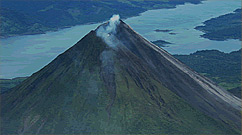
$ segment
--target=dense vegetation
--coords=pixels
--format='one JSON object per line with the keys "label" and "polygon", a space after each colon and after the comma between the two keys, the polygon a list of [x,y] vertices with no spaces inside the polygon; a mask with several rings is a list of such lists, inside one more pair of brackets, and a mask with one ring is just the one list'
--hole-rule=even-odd
{"label": "dense vegetation", "polygon": [[201,0],[131,0],[133,1],[125,0],[109,0],[105,1],[97,0],[84,0],[49,0],[45,1],[33,0],[24,1],[12,0],[0,0],[0,10],[1,8],[0,17],[1,21],[0,25],[0,29],[1,37],[5,37],[17,35],[30,34],[34,34],[43,33],[47,31],[51,31],[56,30],[60,28],[68,27],[81,24],[100,22],[106,20],[114,14],[119,14],[123,18],[131,17],[132,16],[136,16],[140,13],[150,9],[167,8],[174,8],[176,5],[181,4],[188,2],[196,4],[200,3]]}
{"label": "dense vegetation", "polygon": [[239,51],[235,51],[230,53],[225,53],[215,50],[210,50],[198,51],[189,55],[174,55],[175,57],[199,73],[200,73],[209,78],[224,88],[228,90],[234,94],[239,97],[241,97],[241,48]]}
{"label": "dense vegetation", "polygon": [[211,40],[216,40],[221,41],[229,39],[240,39],[241,41],[241,9],[238,9],[233,12],[235,13],[231,13],[217,17],[218,18],[213,18],[204,22],[205,25],[203,26],[197,26],[195,29],[199,30],[205,33],[206,34],[201,35],[202,37],[207,38]]}
{"label": "dense vegetation", "polygon": [[44,26],[41,22],[33,17],[27,15],[16,11],[4,8],[0,8],[0,14],[1,12],[0,20],[1,18],[0,29],[1,37],[10,36],[20,35],[25,34],[40,34],[50,30],[57,30],[54,28],[52,28]]}

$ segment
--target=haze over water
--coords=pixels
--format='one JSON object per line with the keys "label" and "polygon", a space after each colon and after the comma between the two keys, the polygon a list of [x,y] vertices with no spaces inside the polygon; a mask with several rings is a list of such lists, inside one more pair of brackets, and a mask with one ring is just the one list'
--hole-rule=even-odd
{"label": "haze over water", "polygon": [[[203,32],[193,29],[197,26],[204,25],[201,23],[211,18],[217,17],[233,11],[238,8],[241,8],[241,0],[213,0],[209,1],[204,1],[203,4],[194,5],[194,4],[179,5],[174,9],[168,9],[152,10],[142,13],[141,16],[130,18],[124,21],[129,24],[136,31],[146,38],[151,41],[159,40],[163,40],[174,43],[168,47],[163,48],[172,54],[187,54],[192,53],[198,50],[212,49],[216,49],[225,52],[230,52],[241,48],[241,43],[239,40],[217,41],[212,41],[208,39],[202,38],[199,36],[203,34]],[[173,30],[170,32],[155,32],[156,29],[167,30]],[[168,33],[176,33],[172,35]]]}
{"label": "haze over water", "polygon": [[[212,0],[210,1],[205,1],[201,4],[196,5],[190,4],[181,5],[173,9],[162,9],[146,11],[139,16],[129,18],[124,21],[132,27],[136,31],[150,41],[163,40],[173,43],[168,47],[164,47],[164,49],[173,54],[187,54],[192,53],[198,50],[211,49],[215,49],[226,52],[237,50],[241,48],[241,43],[239,40],[217,41],[213,41],[199,37],[202,33],[202,32],[195,30],[194,27],[201,25],[203,21],[231,12],[238,8],[241,8],[241,0]],[[0,78],[10,78],[28,76],[37,71],[54,59],[59,54],[63,52],[74,44],[91,30],[95,29],[100,23],[97,24],[76,26],[54,32],[49,32],[45,34],[21,36],[13,37],[0,40]],[[154,29],[168,30],[172,30],[171,32],[177,34],[173,35],[163,32],[155,32]]]}

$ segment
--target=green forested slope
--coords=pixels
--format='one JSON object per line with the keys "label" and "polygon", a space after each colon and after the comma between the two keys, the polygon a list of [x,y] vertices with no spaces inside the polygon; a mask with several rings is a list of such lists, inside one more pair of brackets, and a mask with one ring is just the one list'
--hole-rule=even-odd
{"label": "green forested slope", "polygon": [[215,50],[205,50],[203,51],[198,51],[189,55],[174,55],[175,57],[190,67],[194,70],[204,75],[212,80],[224,88],[230,91],[236,95],[236,96],[241,97],[241,93],[240,95],[241,89],[241,50],[237,51],[234,51],[230,53],[225,53]]}
{"label": "green forested slope", "polygon": [[55,30],[55,28],[50,28],[43,25],[38,19],[22,13],[20,12],[16,12],[16,11],[5,8],[0,8],[0,15],[1,13],[0,20],[1,20],[0,27],[0,36],[3,37],[8,36],[12,36],[26,34],[38,34],[43,33],[49,30]]}

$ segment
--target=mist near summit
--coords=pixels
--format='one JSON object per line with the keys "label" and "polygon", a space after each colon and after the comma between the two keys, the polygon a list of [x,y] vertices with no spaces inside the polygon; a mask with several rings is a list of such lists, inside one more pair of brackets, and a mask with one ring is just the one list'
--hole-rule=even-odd
{"label": "mist near summit", "polygon": [[106,25],[102,25],[97,29],[96,34],[98,37],[102,38],[107,45],[112,48],[115,48],[119,43],[118,39],[113,35],[116,34],[116,28],[118,24],[119,26],[120,22],[120,16],[118,15],[113,15],[108,22],[108,24]]}

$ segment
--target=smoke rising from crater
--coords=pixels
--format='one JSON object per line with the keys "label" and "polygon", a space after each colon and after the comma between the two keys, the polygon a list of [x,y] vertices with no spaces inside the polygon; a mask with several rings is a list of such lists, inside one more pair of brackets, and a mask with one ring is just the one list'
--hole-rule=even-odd
{"label": "smoke rising from crater", "polygon": [[113,35],[116,34],[116,26],[119,25],[120,21],[120,16],[118,15],[113,15],[108,22],[108,23],[105,27],[105,25],[100,26],[97,31],[96,33],[98,37],[102,38],[107,45],[112,48],[115,48],[118,44],[119,43],[117,38]]}
{"label": "smoke rising from crater", "polygon": [[111,108],[114,103],[116,97],[115,70],[115,64],[114,60],[115,54],[113,49],[115,49],[120,42],[116,37],[116,28],[119,24],[120,22],[119,18],[120,19],[119,15],[113,15],[110,19],[107,24],[101,25],[96,31],[96,35],[101,38],[102,38],[104,42],[108,45],[108,47],[112,48],[112,49],[108,49],[108,48],[103,51],[100,56],[100,59],[102,63],[101,68],[100,76],[104,82],[105,85],[107,89],[107,92],[109,96],[110,100],[106,108],[108,115],[109,119],[111,115]]}

